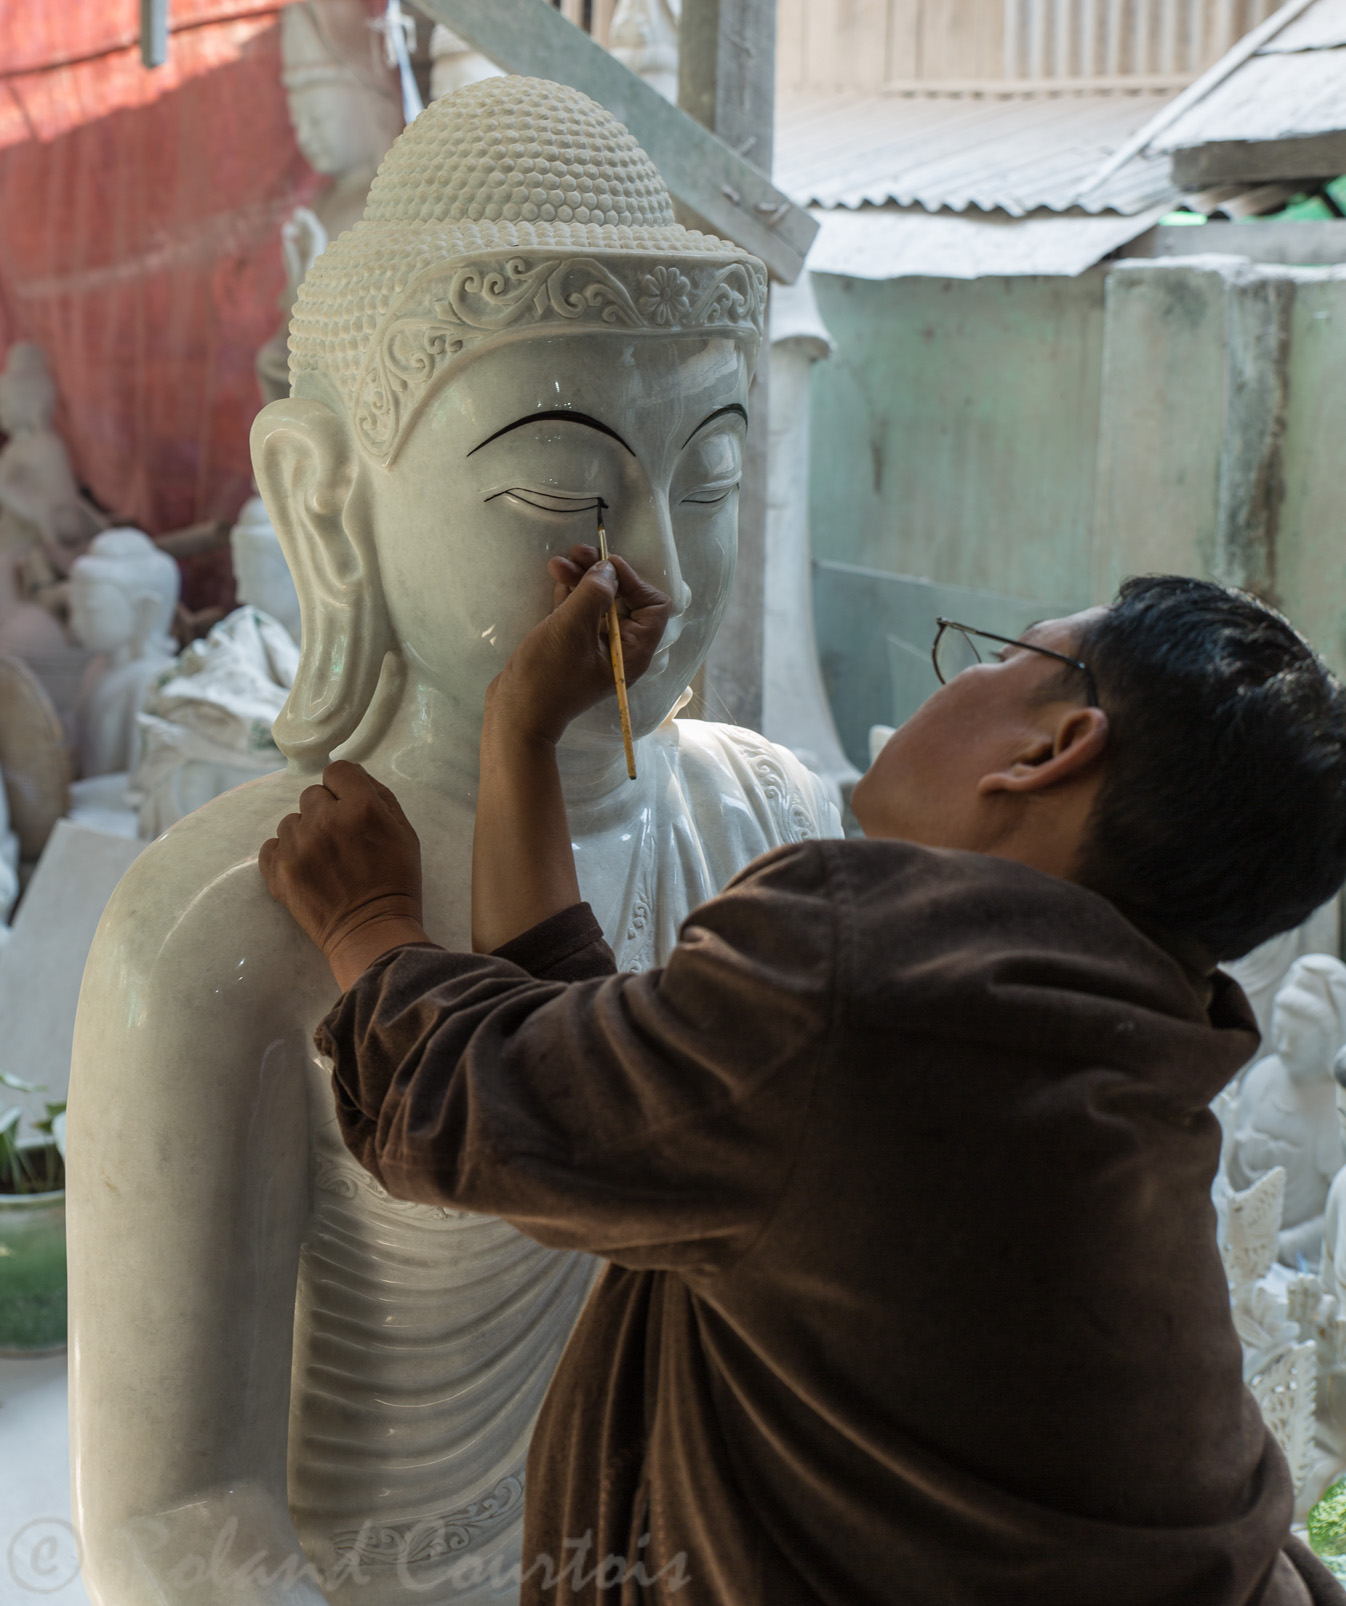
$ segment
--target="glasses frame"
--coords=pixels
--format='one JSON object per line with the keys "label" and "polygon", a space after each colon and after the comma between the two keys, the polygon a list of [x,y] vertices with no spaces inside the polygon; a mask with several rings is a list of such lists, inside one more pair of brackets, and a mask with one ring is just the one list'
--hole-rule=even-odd
{"label": "glasses frame", "polygon": [[956,630],[967,637],[977,637],[1003,645],[1011,645],[1046,656],[1080,671],[1086,678],[1089,707],[1100,707],[1095,679],[1092,671],[1084,662],[1059,652],[1015,638],[1008,638],[938,616],[936,620],[937,628],[931,651],[932,666],[941,685],[947,684],[938,664],[938,650],[946,631],[950,629]]}

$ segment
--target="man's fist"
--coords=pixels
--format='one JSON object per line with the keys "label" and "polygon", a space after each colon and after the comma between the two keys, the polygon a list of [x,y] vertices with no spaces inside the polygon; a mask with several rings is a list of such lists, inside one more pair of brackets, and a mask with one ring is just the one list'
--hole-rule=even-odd
{"label": "man's fist", "polygon": [[263,844],[257,863],[272,893],[326,956],[343,991],[381,954],[406,943],[428,940],[422,927],[420,843],[393,793],[356,764],[337,760],[324,771],[322,784],[306,788],[299,800],[299,812],[282,818],[275,837]]}
{"label": "man's fist", "polygon": [[601,563],[596,549],[579,544],[565,557],[553,557],[547,566],[554,585],[553,612],[525,635],[486,694],[488,713],[522,733],[555,742],[578,715],[615,693],[606,622],[610,606],[617,600],[626,682],[631,686],[647,671],[663,635],[671,607],[669,597],[646,583],[620,556]]}

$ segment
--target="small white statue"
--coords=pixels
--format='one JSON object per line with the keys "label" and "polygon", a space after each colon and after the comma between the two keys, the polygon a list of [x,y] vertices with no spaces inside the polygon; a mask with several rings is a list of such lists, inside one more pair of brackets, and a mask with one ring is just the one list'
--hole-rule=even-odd
{"label": "small white statue", "polygon": [[178,649],[170,631],[181,585],[177,564],[141,530],[123,527],[107,530],[95,538],[88,552],[75,560],[71,573],[71,628],[77,642],[97,655],[86,671],[76,705],[76,728],[80,767],[85,778],[130,770],[138,753],[137,717],[150,686],[172,663]]}
{"label": "small white statue", "polygon": [[[0,452],[0,653],[35,659],[61,657],[67,648],[64,633],[55,615],[62,600],[47,593],[41,601],[58,605],[50,608],[29,599],[30,591],[49,582],[58,584],[102,521],[79,494],[65,444],[50,424],[56,401],[55,386],[42,350],[29,342],[11,346],[0,381],[0,428],[10,437]],[[38,573],[23,573],[36,564]]]}
{"label": "small white statue", "polygon": [[1251,1005],[1264,1041],[1269,1040],[1271,1032],[1271,1013],[1275,996],[1296,959],[1310,953],[1340,954],[1341,947],[1341,902],[1338,894],[1317,910],[1299,925],[1270,939],[1238,960],[1223,964],[1221,968],[1237,981]]}
{"label": "small white statue", "polygon": [[672,103],[677,104],[679,67],[678,33],[681,5],[680,0],[618,0],[609,28],[608,45],[610,53]]}
{"label": "small white statue", "polygon": [[131,777],[130,792],[138,801],[141,838],[152,839],[212,799],[245,782],[282,768],[285,761],[270,732],[290,693],[299,661],[299,649],[284,626],[268,614],[244,605],[215,625],[204,639],[190,643],[171,671],[151,689],[139,721],[143,754]]}
{"label": "small white statue", "polygon": [[1295,960],[1274,1000],[1271,1021],[1271,1052],[1251,1065],[1234,1097],[1229,1117],[1226,1168],[1228,1187],[1239,1193],[1279,1166],[1286,1171],[1283,1223],[1278,1239],[1278,1257],[1284,1265],[1303,1269],[1318,1263],[1322,1245],[1323,1218],[1329,1187],[1344,1159],[1334,1102],[1333,1061],[1346,1038],[1346,966],[1329,955],[1316,954]]}
{"label": "small white statue", "polygon": [[297,207],[282,227],[282,244],[288,280],[282,301],[283,324],[257,355],[257,373],[265,402],[289,394],[287,333],[289,316],[300,284],[328,242],[359,221],[376,168],[402,127],[401,94],[397,78],[384,61],[363,0],[304,0],[285,7],[281,15],[282,75],[297,143],[310,166],[334,180],[309,207]]}
{"label": "small white statue", "polygon": [[300,608],[294,581],[270,517],[260,496],[253,496],[244,506],[231,532],[230,540],[232,564],[237,601],[270,618],[280,625],[297,645],[301,634]]}
{"label": "small white statue", "polygon": [[1319,1374],[1318,1346],[1310,1335],[1322,1293],[1316,1277],[1288,1278],[1276,1262],[1286,1179],[1285,1170],[1277,1165],[1246,1189],[1227,1199],[1222,1228],[1221,1252],[1230,1288],[1233,1322],[1244,1351],[1244,1378],[1264,1418],[1286,1456],[1297,1495],[1303,1487],[1316,1449],[1314,1436]]}
{"label": "small white statue", "polygon": [[253,496],[244,506],[230,536],[236,594],[242,605],[187,647],[169,674],[161,675],[149,694],[139,720],[144,753],[131,779],[130,792],[138,801],[141,837],[152,838],[226,790],[282,767],[285,761],[270,732],[291,690],[299,661],[300,611],[294,581],[262,498]]}
{"label": "small white statue", "polygon": [[503,75],[502,70],[444,24],[435,24],[430,36],[429,49],[431,60],[430,94],[432,102],[469,85],[489,78]]}
{"label": "small white statue", "polygon": [[10,437],[0,453],[0,552],[21,555],[35,545],[47,544],[54,562],[63,574],[103,522],[80,494],[64,441],[50,426],[57,399],[55,385],[41,347],[22,341],[10,347],[0,379],[0,429]]}

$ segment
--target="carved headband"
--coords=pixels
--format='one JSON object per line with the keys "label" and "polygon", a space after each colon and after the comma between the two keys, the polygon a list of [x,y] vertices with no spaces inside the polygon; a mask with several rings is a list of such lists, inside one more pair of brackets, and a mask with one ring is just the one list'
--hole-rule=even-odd
{"label": "carved headband", "polygon": [[766,274],[755,261],[528,255],[513,252],[494,261],[478,260],[447,269],[442,264],[410,284],[375,332],[356,377],[351,409],[359,444],[377,461],[391,463],[409,426],[443,373],[457,360],[487,342],[581,329],[587,332],[666,334],[689,332],[726,335],[758,345],[762,337],[766,302]]}

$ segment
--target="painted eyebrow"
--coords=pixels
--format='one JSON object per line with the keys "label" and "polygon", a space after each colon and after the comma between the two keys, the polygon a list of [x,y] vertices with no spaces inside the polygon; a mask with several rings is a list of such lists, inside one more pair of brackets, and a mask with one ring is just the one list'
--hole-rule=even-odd
{"label": "painted eyebrow", "polygon": [[470,450],[468,457],[513,430],[534,422],[551,420],[570,422],[586,426],[604,434],[615,440],[632,456],[636,455],[624,439],[608,425],[590,415],[565,409],[555,409],[530,414],[508,424]]}
{"label": "painted eyebrow", "polygon": [[739,415],[746,426],[748,422],[748,416],[745,408],[740,404],[734,402],[713,412],[700,422],[683,443],[683,448],[703,429],[715,420],[728,414],[735,413]]}

